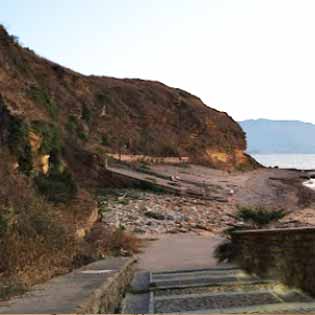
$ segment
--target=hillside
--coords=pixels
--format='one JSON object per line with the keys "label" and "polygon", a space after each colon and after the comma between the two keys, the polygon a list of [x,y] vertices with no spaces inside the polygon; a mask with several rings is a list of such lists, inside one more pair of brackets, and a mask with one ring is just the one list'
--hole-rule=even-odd
{"label": "hillside", "polygon": [[5,185],[0,185],[0,298],[10,292],[12,286],[6,284],[7,279],[13,280],[15,289],[17,280],[25,287],[48,279],[57,274],[66,272],[92,260],[122,249],[130,253],[136,246],[137,240],[118,227],[102,227],[93,234],[91,230],[96,222],[100,222],[102,214],[99,210],[98,188],[126,185],[125,178],[116,178],[105,168],[105,158],[112,154],[143,155],[161,157],[184,157],[195,163],[203,164],[217,168],[247,170],[257,166],[256,162],[244,153],[246,146],[244,132],[227,114],[208,107],[198,98],[182,90],[169,87],[159,82],[104,77],[84,76],[38,56],[30,49],[21,47],[16,37],[10,36],[4,28],[0,26],[0,178]]}
{"label": "hillside", "polygon": [[21,48],[14,37],[8,35],[4,28],[0,28],[0,86],[2,107],[12,115],[19,117],[34,131],[39,129],[33,125],[49,124],[60,136],[62,143],[69,142],[90,152],[141,154],[156,156],[189,156],[192,161],[222,168],[232,168],[236,166],[250,166],[250,160],[242,154],[246,146],[244,134],[239,125],[226,114],[208,107],[198,98],[182,90],[169,87],[159,82],[125,79],[117,79],[106,77],[84,76],[39,57],[29,49]]}
{"label": "hillside", "polygon": [[313,140],[315,136],[315,124],[307,123],[300,121],[285,121],[277,120],[259,119],[257,120],[249,120],[241,121],[240,124],[247,136],[248,148],[249,153],[263,153],[267,154],[278,153],[315,153],[315,144]]}

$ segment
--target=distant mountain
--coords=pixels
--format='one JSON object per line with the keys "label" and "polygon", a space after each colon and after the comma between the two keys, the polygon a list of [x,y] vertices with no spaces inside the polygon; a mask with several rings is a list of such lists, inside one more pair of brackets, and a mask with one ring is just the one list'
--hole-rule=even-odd
{"label": "distant mountain", "polygon": [[252,154],[259,153],[263,153],[267,154],[272,153],[315,153],[315,124],[307,123],[301,121],[297,121],[258,119],[256,120],[246,120],[239,122],[247,136],[247,151]]}

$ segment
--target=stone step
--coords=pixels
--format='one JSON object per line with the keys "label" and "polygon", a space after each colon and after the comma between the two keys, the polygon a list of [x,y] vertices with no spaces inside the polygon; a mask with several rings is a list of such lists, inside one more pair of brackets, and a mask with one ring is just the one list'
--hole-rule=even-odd
{"label": "stone step", "polygon": [[136,294],[149,292],[150,286],[150,277],[151,277],[149,272],[136,272],[132,281],[128,289],[129,292],[132,293]]}
{"label": "stone step", "polygon": [[136,272],[132,281],[127,291],[127,293],[122,302],[121,309],[121,314],[145,314],[149,312],[150,294],[149,290],[150,280],[150,272]]}
{"label": "stone step", "polygon": [[298,290],[289,289],[278,282],[270,279],[263,279],[249,275],[232,265],[224,265],[216,268],[189,270],[182,270],[148,273],[137,273],[125,298],[122,307],[122,313],[128,314],[135,313],[184,313],[199,314],[206,313],[210,314],[269,313],[279,313],[283,314],[294,313],[315,313],[315,300],[302,292]]}
{"label": "stone step", "polygon": [[215,267],[210,268],[194,269],[185,269],[181,270],[163,271],[155,272],[152,274],[158,275],[163,274],[170,274],[168,275],[179,273],[189,273],[194,272],[213,271],[224,271],[236,269],[239,269],[238,265],[226,263],[223,264],[224,263],[220,264]]}
{"label": "stone step", "polygon": [[138,294],[132,293],[127,293],[122,303],[121,309],[121,313],[124,314],[145,314],[149,313],[150,295],[150,293],[136,293]]}
{"label": "stone step", "polygon": [[203,310],[212,310],[213,312],[217,310],[229,310],[246,308],[255,306],[256,311],[265,305],[284,304],[291,304],[301,303],[306,307],[313,308],[314,300],[300,292],[292,290],[287,292],[281,296],[272,290],[260,290],[262,291],[240,292],[236,292],[192,294],[175,295],[165,296],[156,296],[152,293],[150,303],[152,312],[157,313],[191,312]]}
{"label": "stone step", "polygon": [[250,281],[251,282],[257,280],[257,277],[250,276],[234,266],[222,267],[218,266],[217,268],[206,269],[166,272],[150,273],[150,289],[163,289],[180,288],[189,287],[208,286],[212,286],[220,284],[228,283],[232,283],[237,281],[246,282]]}
{"label": "stone step", "polygon": [[248,292],[245,294],[240,292],[229,294],[197,294],[168,297],[157,298],[150,296],[154,300],[150,302],[153,306],[153,313],[170,313],[179,312],[196,311],[202,309],[220,309],[250,306],[254,305],[282,303],[283,301],[269,292]]}
{"label": "stone step", "polygon": [[195,277],[193,278],[208,277],[222,277],[222,275],[236,275],[234,276],[245,274],[241,269],[233,269],[229,270],[220,270],[206,271],[202,271],[186,272],[182,273],[162,274],[152,274],[151,279],[151,281],[160,281],[174,279],[185,279]]}
{"label": "stone step", "polygon": [[[277,304],[269,304],[250,306],[229,308],[217,309],[202,309],[191,311],[185,311],[185,314],[295,314],[293,315],[306,313],[313,314],[315,313],[315,303],[279,303]],[[178,312],[175,313],[178,314]]]}
{"label": "stone step", "polygon": [[151,280],[151,284],[160,284],[172,282],[183,282],[187,281],[194,280],[197,282],[200,280],[211,279],[219,279],[230,278],[241,279],[256,278],[245,273],[239,272],[241,273],[221,274],[202,274],[179,276],[167,278],[160,278],[156,279],[154,276]]}
{"label": "stone step", "polygon": [[155,296],[164,296],[189,294],[204,293],[209,293],[240,292],[257,291],[261,291],[271,289],[277,284],[272,281],[268,280],[256,280],[258,281],[247,282],[245,283],[239,282],[221,285],[205,286],[201,287],[181,288],[173,289],[155,290],[154,292]]}
{"label": "stone step", "polygon": [[258,282],[258,278],[249,276],[245,278],[244,277],[240,278],[233,276],[228,276],[224,277],[214,277],[191,279],[178,280],[174,280],[158,282],[150,282],[150,289],[153,290],[177,289],[182,288],[194,288],[199,287],[216,286],[223,285],[244,284],[250,284]]}

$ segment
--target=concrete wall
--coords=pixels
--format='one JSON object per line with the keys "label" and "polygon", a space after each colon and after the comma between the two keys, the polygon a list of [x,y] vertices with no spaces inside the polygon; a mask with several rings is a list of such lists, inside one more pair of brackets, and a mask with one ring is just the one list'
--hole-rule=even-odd
{"label": "concrete wall", "polygon": [[238,249],[239,253],[237,260],[241,267],[247,270],[248,272],[257,274],[261,276],[269,276],[278,279],[288,285],[300,288],[315,296],[315,228],[291,228],[288,229],[252,230],[235,232],[232,237],[234,242]]}
{"label": "concrete wall", "polygon": [[102,313],[113,314],[118,310],[124,294],[133,276],[136,259],[133,257],[108,257],[105,259],[91,264],[62,276],[56,277],[45,283],[35,286],[22,297],[13,298],[5,303],[0,303],[0,314],[97,314]]}

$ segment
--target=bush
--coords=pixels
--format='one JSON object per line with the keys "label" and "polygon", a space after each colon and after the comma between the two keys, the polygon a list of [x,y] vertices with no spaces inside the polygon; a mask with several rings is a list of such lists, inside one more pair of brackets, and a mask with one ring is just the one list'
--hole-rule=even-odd
{"label": "bush", "polygon": [[229,239],[221,243],[216,247],[214,252],[214,256],[217,260],[219,263],[224,262],[232,262],[237,255],[237,250],[235,244]]}
{"label": "bush", "polygon": [[71,114],[68,118],[68,120],[66,126],[67,130],[73,135],[79,136],[78,137],[79,139],[83,141],[87,141],[88,137],[84,130],[80,124],[76,116],[72,115]]}
{"label": "bush", "polygon": [[58,270],[66,271],[71,268],[72,258],[76,250],[75,241],[73,234],[68,232],[62,224],[58,222],[51,211],[46,204],[35,199],[30,198],[28,206],[21,210],[16,210],[14,217],[14,222],[7,227],[5,233],[1,236],[0,247],[0,271],[4,272],[8,277],[12,276],[21,278],[26,285],[42,278],[48,279]]}
{"label": "bush", "polygon": [[239,209],[237,215],[238,218],[246,222],[250,222],[256,224],[260,226],[266,225],[272,222],[280,219],[284,217],[286,213],[282,210],[269,210],[262,207],[239,207]]}
{"label": "bush", "polygon": [[95,95],[96,101],[97,103],[102,105],[107,104],[111,104],[112,102],[112,98],[111,94],[106,91],[102,91],[104,92],[101,92]]}
{"label": "bush", "polygon": [[77,192],[77,187],[70,172],[65,170],[61,173],[55,172],[51,172],[47,175],[41,174],[37,176],[34,180],[37,187],[40,193],[44,195],[47,199],[49,201],[57,203],[66,202],[74,198]]}
{"label": "bush", "polygon": [[82,119],[88,124],[90,123],[92,118],[92,114],[89,108],[84,104],[82,107],[81,116]]}
{"label": "bush", "polygon": [[19,165],[19,169],[26,175],[30,175],[33,166],[32,161],[32,153],[31,148],[28,137],[29,133],[28,127],[22,120],[16,119],[12,119],[9,125],[8,132],[8,142],[10,151],[16,156]]}
{"label": "bush", "polygon": [[33,122],[32,123],[32,128],[35,132],[39,133],[42,137],[42,143],[40,148],[40,152],[43,154],[50,154],[53,152],[57,153],[61,151],[62,149],[62,144],[61,140],[60,131],[55,125],[50,124],[43,121],[35,121]]}
{"label": "bush", "polygon": [[162,147],[161,152],[162,156],[173,156],[178,157],[179,155],[178,149],[176,145],[170,144],[166,144],[162,145]]}
{"label": "bush", "polygon": [[165,193],[167,191],[161,186],[159,186],[153,183],[146,181],[141,181],[137,184],[137,188],[141,189],[142,190],[148,191],[159,194]]}
{"label": "bush", "polygon": [[[50,278],[57,273],[67,272],[72,266],[72,260],[77,248],[76,242],[74,238],[74,231],[60,221],[56,211],[44,200],[35,194],[31,187],[31,182],[28,178],[10,173],[10,171],[5,169],[5,164],[0,162],[0,176],[6,184],[0,187],[0,222],[1,227],[0,240],[0,275],[2,273],[0,289],[1,295],[7,295],[15,292],[17,288],[14,286],[17,280],[27,286],[46,280]],[[8,157],[1,155],[1,159],[8,160]],[[15,280],[12,282],[13,288],[11,285],[10,280]]]}
{"label": "bush", "polygon": [[78,131],[78,136],[80,139],[80,140],[84,141],[84,142],[88,140],[88,135],[83,131]]}
{"label": "bush", "polygon": [[22,283],[17,279],[5,279],[0,282],[0,300],[6,300],[10,298],[19,295],[23,295],[21,294],[25,293],[26,289],[25,285]]}
{"label": "bush", "polygon": [[71,133],[74,133],[78,128],[78,124],[79,124],[77,119],[76,116],[72,115],[71,114],[68,118],[68,120],[66,124],[66,126],[67,130]]}
{"label": "bush", "polygon": [[92,230],[89,234],[86,239],[87,242],[93,250],[93,254],[95,259],[101,258],[108,255],[131,255],[139,252],[140,247],[142,243],[140,239],[136,237],[132,234],[125,231],[123,227],[117,228],[112,228],[107,226],[103,224],[97,224]]}
{"label": "bush", "polygon": [[4,235],[7,229],[7,221],[2,214],[1,216],[0,214],[0,237]]}
{"label": "bush", "polygon": [[109,140],[108,136],[104,134],[103,136],[102,134],[101,140],[101,144],[105,146],[108,146],[109,144]]}
{"label": "bush", "polygon": [[238,253],[238,249],[235,243],[233,243],[232,238],[232,233],[236,231],[242,229],[239,227],[232,227],[225,229],[223,232],[223,234],[226,239],[222,242],[217,245],[214,252],[214,255],[218,262],[222,262],[226,261],[227,262],[232,262],[236,258]]}

